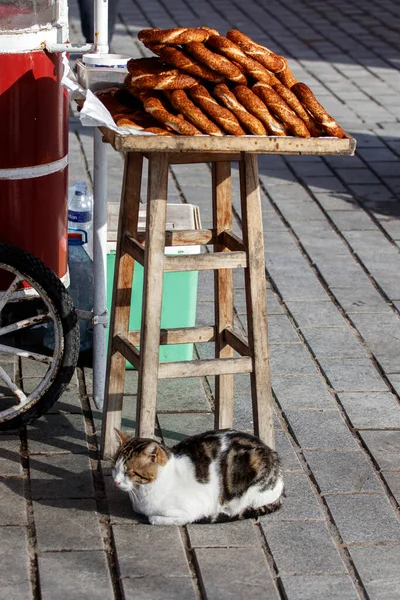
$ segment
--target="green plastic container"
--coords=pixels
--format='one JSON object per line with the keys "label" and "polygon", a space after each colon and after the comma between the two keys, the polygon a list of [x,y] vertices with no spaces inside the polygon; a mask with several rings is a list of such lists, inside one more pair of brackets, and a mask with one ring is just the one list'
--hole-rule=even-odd
{"label": "green plastic container", "polygon": [[[189,271],[185,272],[168,272],[164,274],[163,287],[161,328],[170,328],[193,327],[196,323],[196,315],[198,276],[198,271]],[[168,205],[167,218],[167,229],[194,229],[199,227],[198,208],[191,205]],[[143,266],[136,262],[134,267],[129,328],[131,330],[140,330],[142,315]],[[165,362],[192,360],[193,356],[193,343],[182,344],[160,345],[159,362]],[[107,309],[111,315],[112,290],[115,267],[115,242],[109,242],[107,257]],[[191,254],[200,252],[200,246],[166,247],[166,254]],[[134,368],[127,360],[127,369]],[[141,222],[143,223],[145,213],[141,212]]]}

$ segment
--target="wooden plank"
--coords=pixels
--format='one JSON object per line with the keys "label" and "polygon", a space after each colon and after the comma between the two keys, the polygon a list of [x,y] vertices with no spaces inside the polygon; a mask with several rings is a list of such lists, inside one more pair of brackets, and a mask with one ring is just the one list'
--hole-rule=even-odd
{"label": "wooden plank", "polygon": [[213,376],[243,373],[251,373],[252,369],[252,359],[249,357],[233,358],[209,359],[186,361],[160,363],[158,373],[158,379],[173,378],[199,377],[206,376]]}
{"label": "wooden plank", "polygon": [[203,153],[195,151],[197,152],[174,153],[169,154],[169,164],[192,164],[197,163],[220,162],[238,162],[240,159],[240,153],[213,152]]}
{"label": "wooden plank", "polygon": [[140,354],[138,350],[129,339],[121,335],[116,335],[114,341],[114,346],[115,350],[119,352],[137,369],[139,369],[140,363]]}
{"label": "wooden plank", "polygon": [[245,251],[245,247],[242,240],[235,234],[232,231],[226,230],[220,233],[219,238],[221,240],[220,243],[227,248],[232,251]]}
{"label": "wooden plank", "polygon": [[167,204],[168,170],[168,153],[157,153],[150,156],[149,161],[148,193],[147,200],[144,277],[142,321],[140,343],[141,362],[138,377],[138,388],[136,433],[137,437],[153,437],[155,424],[160,334],[160,330],[164,265],[164,248]]}
{"label": "wooden plank", "polygon": [[166,272],[191,271],[243,268],[247,266],[247,257],[245,252],[229,252],[225,253],[206,253],[189,255],[175,256],[165,256],[164,268]]}
{"label": "wooden plank", "polygon": [[[214,342],[215,338],[215,327],[211,326],[203,326],[201,327],[174,328],[160,329],[160,345],[177,344]],[[136,331],[129,331],[127,337],[130,343],[134,344],[135,346],[139,346],[140,342],[140,330]]]}
{"label": "wooden plank", "polygon": [[[197,230],[166,230],[165,235],[165,246],[179,246],[202,245],[213,243],[215,236],[215,232],[211,229],[201,229]],[[145,231],[140,231],[137,235],[137,240],[141,243],[145,243]]]}
{"label": "wooden plank", "polygon": [[131,299],[131,292],[134,264],[133,258],[123,250],[123,237],[126,230],[133,234],[137,229],[140,201],[140,196],[142,169],[142,155],[135,153],[129,153],[125,157],[124,177],[121,198],[115,266],[111,315],[109,331],[109,350],[108,354],[102,432],[101,451],[103,458],[113,458],[118,448],[118,443],[115,436],[114,428],[120,428],[125,378],[125,359],[121,353],[117,351],[113,342],[116,335],[126,336],[129,328],[129,323]]}
{"label": "wooden plank", "polygon": [[155,152],[187,153],[188,152],[223,152],[228,153],[249,152],[259,154],[311,154],[354,155],[357,141],[349,135],[342,139],[328,137],[310,138],[303,138],[287,136],[283,137],[246,135],[247,136],[210,136],[206,135],[190,136],[123,135],[114,132],[108,133],[107,128],[101,127],[105,139],[114,146],[117,151],[130,151],[146,153]]}
{"label": "wooden plank", "polygon": [[237,352],[242,356],[250,356],[250,351],[247,340],[235,330],[231,327],[227,327],[224,331],[224,337],[227,344],[228,344]]}
{"label": "wooden plank", "polygon": [[[217,242],[214,247],[215,256],[222,257],[232,255],[222,242],[221,237],[223,231],[232,229],[232,205],[231,162],[226,162],[212,163],[212,190],[213,224],[217,237]],[[227,359],[233,357],[233,349],[225,342],[224,329],[233,325],[233,274],[231,269],[224,268],[214,271],[214,286],[215,292],[214,307],[216,330],[215,355],[216,359]],[[232,373],[218,374],[215,379],[215,429],[231,428],[233,424],[234,379]]]}
{"label": "wooden plank", "polygon": [[123,250],[129,254],[134,260],[138,262],[143,266],[144,262],[144,249],[142,245],[135,239],[131,235],[125,234],[123,241]]}
{"label": "wooden plank", "polygon": [[[201,229],[197,230],[166,230],[165,235],[165,247],[178,246],[202,245],[213,244],[215,241],[215,232],[211,229]],[[108,242],[117,241],[118,236],[116,231],[108,230]],[[146,235],[145,231],[138,231],[136,239],[140,244],[144,244]]]}
{"label": "wooden plank", "polygon": [[273,413],[272,392],[270,376],[270,363],[268,343],[267,320],[266,288],[264,254],[264,242],[261,203],[257,163],[257,156],[252,154],[244,153],[243,159],[240,163],[241,206],[243,233],[243,239],[248,251],[248,267],[245,271],[245,279],[247,310],[249,349],[254,362],[254,369],[251,375],[251,382],[254,428],[255,434],[274,449]]}

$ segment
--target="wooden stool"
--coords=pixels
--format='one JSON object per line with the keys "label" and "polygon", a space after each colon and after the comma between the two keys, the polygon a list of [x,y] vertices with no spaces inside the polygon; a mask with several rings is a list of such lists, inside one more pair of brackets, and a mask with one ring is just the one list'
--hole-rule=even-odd
{"label": "wooden stool", "polygon": [[[141,437],[154,437],[158,379],[216,375],[215,407],[215,428],[232,428],[234,387],[233,378],[235,373],[250,373],[254,426],[254,432],[270,446],[274,447],[271,391],[267,334],[266,289],[262,219],[257,162],[257,155],[248,153],[208,154],[195,153],[183,154],[160,152],[149,153],[149,174],[145,233],[138,233],[138,222],[143,154],[136,152],[127,152],[125,160],[124,178],[120,209],[110,330],[110,337],[102,436],[103,457],[112,457],[117,449],[114,428],[120,428],[125,376],[125,358],[134,365],[138,372],[136,436]],[[171,163],[212,162],[213,230],[165,231],[166,223],[168,168]],[[160,330],[163,276],[165,271],[188,271],[214,269],[215,293],[215,325],[200,327]],[[215,341],[215,359],[159,363],[159,344],[195,343]],[[245,279],[248,331],[248,341],[233,329],[233,268],[245,268]],[[134,260],[145,266],[141,331],[129,331],[129,321]],[[239,159],[243,237],[241,241],[232,231],[231,163]],[[214,252],[194,255],[164,256],[165,246],[214,244]],[[241,358],[233,358],[234,349]]]}

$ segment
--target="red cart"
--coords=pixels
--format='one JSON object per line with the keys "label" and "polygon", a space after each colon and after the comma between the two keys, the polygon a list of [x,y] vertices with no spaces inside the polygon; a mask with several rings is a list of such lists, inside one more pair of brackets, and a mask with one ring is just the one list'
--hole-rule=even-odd
{"label": "red cart", "polygon": [[[79,332],[75,310],[63,283],[68,283],[67,247],[68,142],[68,97],[61,85],[63,54],[46,52],[46,43],[66,43],[68,34],[66,1],[48,0],[24,1],[0,0],[0,311],[0,430],[21,427],[41,415],[56,401],[70,381],[77,363],[79,350]],[[15,357],[24,360],[14,372]]]}

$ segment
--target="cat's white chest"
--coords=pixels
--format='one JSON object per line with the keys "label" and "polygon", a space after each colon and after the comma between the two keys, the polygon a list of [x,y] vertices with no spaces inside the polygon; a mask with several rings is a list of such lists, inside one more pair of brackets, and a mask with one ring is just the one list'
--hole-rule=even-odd
{"label": "cat's white chest", "polygon": [[215,514],[218,510],[219,500],[219,489],[218,474],[214,464],[210,464],[209,479],[208,483],[200,483],[195,477],[193,464],[187,456],[177,457],[172,456],[165,467],[161,467],[156,481],[150,484],[138,486],[130,495],[134,509],[148,516],[151,522],[177,524],[193,521]]}

